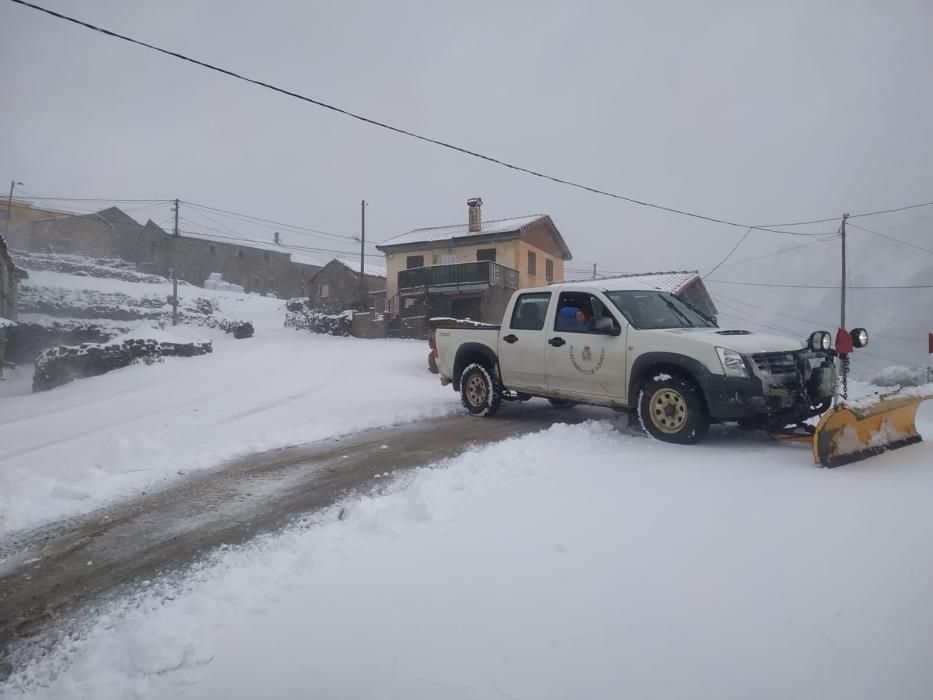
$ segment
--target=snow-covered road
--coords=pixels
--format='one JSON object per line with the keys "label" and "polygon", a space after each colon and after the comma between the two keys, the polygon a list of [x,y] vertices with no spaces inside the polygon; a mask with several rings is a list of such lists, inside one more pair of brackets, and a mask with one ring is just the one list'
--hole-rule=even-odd
{"label": "snow-covered road", "polygon": [[581,422],[594,417],[605,417],[605,411],[584,408],[568,413],[539,402],[509,406],[495,422],[479,421],[461,415],[378,429],[248,456],[179,479],[172,485],[103,507],[86,515],[55,522],[0,541],[0,660],[8,640],[43,634],[72,631],[83,622],[82,608],[95,607],[131,586],[160,575],[177,572],[219,547],[243,543],[257,536],[276,531],[343,498],[372,492],[387,480],[405,470],[457,456],[468,448],[545,428],[556,422]]}
{"label": "snow-covered road", "polygon": [[[157,582],[102,612],[85,637],[63,640],[55,651],[16,671],[3,691],[9,697],[92,698],[601,698],[928,698],[933,681],[933,562],[925,553],[933,550],[933,444],[925,443],[832,471],[814,467],[804,446],[769,443],[728,429],[714,430],[707,442],[693,448],[667,445],[621,433],[609,419],[573,426],[563,425],[468,452],[441,467],[418,470],[382,495],[351,500],[276,537],[222,551],[179,583]],[[933,407],[926,405],[920,413],[920,431],[933,434]]]}

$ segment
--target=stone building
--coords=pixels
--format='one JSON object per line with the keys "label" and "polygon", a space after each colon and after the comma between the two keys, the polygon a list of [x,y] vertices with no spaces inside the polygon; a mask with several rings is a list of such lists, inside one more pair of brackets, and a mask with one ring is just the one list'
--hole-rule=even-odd
{"label": "stone building", "polygon": [[248,292],[286,297],[305,296],[310,278],[324,265],[297,261],[277,235],[267,243],[185,233],[176,240],[170,234],[150,220],[143,226],[116,206],[93,214],[50,217],[24,221],[10,229],[10,248],[26,251],[84,255],[89,257],[118,258],[135,263],[142,269],[168,277],[176,260],[178,278],[201,287],[211,273],[221,273],[225,281],[240,285]]}
{"label": "stone building", "polygon": [[375,300],[385,289],[386,280],[384,274],[380,275],[381,268],[367,264],[363,287],[360,283],[360,272],[343,259],[334,258],[310,278],[308,285],[308,297],[311,307],[333,313],[349,309],[370,309],[376,304]]}

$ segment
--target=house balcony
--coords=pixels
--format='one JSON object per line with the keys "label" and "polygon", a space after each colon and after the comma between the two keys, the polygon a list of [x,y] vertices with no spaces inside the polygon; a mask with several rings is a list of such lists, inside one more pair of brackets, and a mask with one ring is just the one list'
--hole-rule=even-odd
{"label": "house balcony", "polygon": [[435,294],[454,294],[465,291],[482,290],[491,287],[499,287],[507,289],[518,289],[518,271],[490,261],[472,262],[438,265],[415,268],[399,271],[398,276],[398,292],[403,295],[424,293]]}

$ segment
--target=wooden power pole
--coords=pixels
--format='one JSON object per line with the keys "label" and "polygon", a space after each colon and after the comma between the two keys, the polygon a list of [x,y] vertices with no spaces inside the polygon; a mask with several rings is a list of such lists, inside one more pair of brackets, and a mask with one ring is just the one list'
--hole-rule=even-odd
{"label": "wooden power pole", "polygon": [[172,280],[173,284],[172,305],[172,320],[173,326],[178,324],[178,282],[177,271],[178,257],[179,223],[179,200],[176,198],[174,202],[174,223],[172,245]]}
{"label": "wooden power pole", "polygon": [[360,240],[361,244],[360,255],[360,300],[361,308],[367,309],[367,292],[365,276],[365,218],[366,200],[361,200],[361,233]]}

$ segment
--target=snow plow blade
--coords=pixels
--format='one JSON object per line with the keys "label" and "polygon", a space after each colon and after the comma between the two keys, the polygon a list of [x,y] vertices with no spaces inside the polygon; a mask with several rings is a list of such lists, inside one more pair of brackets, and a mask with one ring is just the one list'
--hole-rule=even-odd
{"label": "snow plow blade", "polygon": [[813,435],[812,446],[815,462],[826,467],[836,467],[871,457],[892,450],[920,442],[921,438],[916,427],[916,415],[921,402],[933,395],[904,395],[896,393],[879,396],[870,402],[836,406],[823,415]]}

